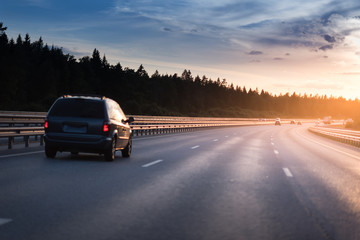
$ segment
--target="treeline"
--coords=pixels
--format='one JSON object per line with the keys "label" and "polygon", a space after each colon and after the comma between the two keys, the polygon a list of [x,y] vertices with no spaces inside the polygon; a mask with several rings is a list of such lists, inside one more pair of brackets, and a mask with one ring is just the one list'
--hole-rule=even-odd
{"label": "treeline", "polygon": [[31,42],[30,37],[27,33],[24,38],[20,34],[16,40],[8,38],[1,23],[0,28],[0,110],[47,111],[55,99],[63,94],[82,93],[88,93],[104,95],[118,101],[127,114],[158,115],[208,116],[225,117],[294,117],[298,118],[331,116],[338,118],[356,117],[356,113],[360,108],[360,101],[323,96],[299,95],[295,93],[276,96],[263,90],[253,89],[248,89],[227,83],[225,79],[219,79],[213,80],[205,76],[192,76],[191,70],[184,70],[182,74],[161,74],[157,71],[150,76],[141,64],[137,70],[124,67],[119,63],[115,65],[109,64],[105,56],[101,56],[96,48],[91,55],[78,59],[71,55],[64,53],[61,48],[46,45],[41,39]]}

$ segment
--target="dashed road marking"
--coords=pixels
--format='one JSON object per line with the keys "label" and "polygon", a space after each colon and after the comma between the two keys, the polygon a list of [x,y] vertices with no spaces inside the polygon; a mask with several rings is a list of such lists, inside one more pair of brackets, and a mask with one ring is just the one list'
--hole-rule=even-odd
{"label": "dashed road marking", "polygon": [[274,152],[277,156],[279,153],[279,151],[278,150],[274,150]]}
{"label": "dashed road marking", "polygon": [[147,167],[150,167],[151,166],[159,163],[163,161],[164,160],[161,159],[154,161],[144,165],[141,166],[145,168]]}
{"label": "dashed road marking", "polygon": [[12,221],[12,219],[10,219],[0,218],[0,225],[3,225]]}
{"label": "dashed road marking", "polygon": [[273,147],[275,145],[272,141],[271,144]]}
{"label": "dashed road marking", "polygon": [[216,142],[219,140],[217,139],[212,140],[215,142]]}
{"label": "dashed road marking", "polygon": [[288,168],[283,168],[283,170],[286,176],[289,177],[293,177],[292,173],[291,172]]}
{"label": "dashed road marking", "polygon": [[198,145],[191,147],[191,149],[195,149],[201,147]]}

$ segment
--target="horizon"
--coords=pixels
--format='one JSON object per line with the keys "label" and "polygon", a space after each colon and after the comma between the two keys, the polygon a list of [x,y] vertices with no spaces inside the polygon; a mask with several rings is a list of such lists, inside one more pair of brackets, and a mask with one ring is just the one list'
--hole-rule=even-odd
{"label": "horizon", "polygon": [[161,75],[176,74],[180,75],[185,69],[190,70],[193,76],[205,76],[214,80],[218,78],[226,80],[228,84],[254,90],[258,88],[274,95],[286,94],[311,95],[341,97],[348,99],[360,98],[360,49],[360,4],[355,1],[332,1],[324,0],[315,3],[311,1],[266,1],[243,1],[227,0],[222,2],[210,1],[179,1],[175,3],[164,1],[109,1],[105,2],[89,1],[67,1],[23,0],[21,1],[5,1],[0,11],[1,21],[7,27],[6,34],[15,40],[19,34],[24,37],[27,32],[33,42],[42,37],[44,43],[58,47],[78,59],[85,56],[90,56],[95,48],[113,65],[119,63],[124,67],[136,69],[142,64],[150,76],[157,70]]}

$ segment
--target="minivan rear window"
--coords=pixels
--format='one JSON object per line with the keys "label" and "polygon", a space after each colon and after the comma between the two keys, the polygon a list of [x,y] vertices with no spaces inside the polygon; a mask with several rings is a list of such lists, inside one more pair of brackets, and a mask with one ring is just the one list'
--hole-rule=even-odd
{"label": "minivan rear window", "polygon": [[60,99],[56,101],[50,110],[49,116],[58,116],[71,117],[92,118],[99,118],[103,119],[105,114],[104,109],[104,102],[96,100],[88,99],[72,98],[74,99]]}

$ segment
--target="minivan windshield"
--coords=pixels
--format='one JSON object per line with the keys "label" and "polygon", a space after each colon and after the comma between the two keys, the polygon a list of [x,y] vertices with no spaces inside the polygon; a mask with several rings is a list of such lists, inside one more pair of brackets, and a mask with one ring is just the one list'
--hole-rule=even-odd
{"label": "minivan windshield", "polygon": [[58,116],[71,117],[92,118],[99,118],[103,119],[105,114],[104,111],[104,103],[105,102],[91,99],[71,98],[73,99],[61,99],[57,100],[49,112],[49,116]]}

